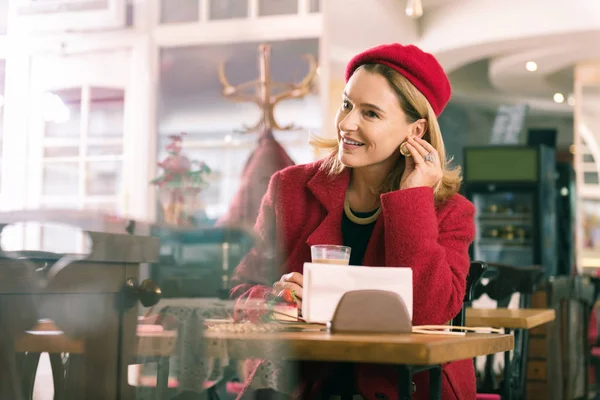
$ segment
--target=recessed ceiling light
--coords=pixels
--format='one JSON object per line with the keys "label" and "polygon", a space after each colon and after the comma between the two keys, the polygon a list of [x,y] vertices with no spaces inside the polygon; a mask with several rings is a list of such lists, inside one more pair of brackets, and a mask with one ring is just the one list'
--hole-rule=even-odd
{"label": "recessed ceiling light", "polygon": [[553,97],[553,100],[557,103],[563,103],[564,101],[564,95],[561,93],[555,93]]}
{"label": "recessed ceiling light", "polygon": [[528,71],[533,72],[537,70],[538,68],[537,63],[533,61],[528,61],[525,66]]}
{"label": "recessed ceiling light", "polygon": [[422,0],[408,0],[406,5],[405,12],[408,17],[415,19],[422,17],[423,13]]}

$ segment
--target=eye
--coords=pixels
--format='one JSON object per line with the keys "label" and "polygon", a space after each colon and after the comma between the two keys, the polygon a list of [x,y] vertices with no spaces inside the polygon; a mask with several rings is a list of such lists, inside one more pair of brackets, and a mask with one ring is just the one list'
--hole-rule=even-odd
{"label": "eye", "polygon": [[344,101],[343,99],[342,105],[342,109],[347,110],[352,108],[350,103],[346,98]]}
{"label": "eye", "polygon": [[365,115],[369,118],[374,119],[378,119],[379,117],[379,115],[373,111],[371,110],[367,111],[366,110]]}

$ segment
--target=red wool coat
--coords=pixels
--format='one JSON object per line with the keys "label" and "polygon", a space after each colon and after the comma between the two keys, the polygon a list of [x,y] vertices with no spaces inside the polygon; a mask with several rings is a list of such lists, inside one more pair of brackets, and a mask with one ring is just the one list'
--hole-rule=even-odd
{"label": "red wool coat", "polygon": [[[443,324],[452,319],[461,309],[465,292],[466,280],[470,263],[468,248],[474,237],[474,206],[458,193],[440,205],[435,205],[432,189],[423,187],[390,192],[381,196],[382,213],[375,225],[364,259],[364,266],[412,267],[413,271],[413,325]],[[345,194],[349,181],[348,170],[335,177],[329,177],[326,172],[319,170],[320,162],[295,166],[277,172],[272,178],[262,204],[255,228],[263,244],[255,247],[236,269],[233,280],[236,285],[232,291],[234,298],[261,297],[282,274],[294,271],[302,273],[304,263],[311,261],[310,246],[318,244],[342,244],[341,224]],[[396,369],[384,365],[359,365],[356,369],[356,383],[359,391],[367,400],[397,399]],[[443,365],[442,399],[475,400],[475,376],[472,359]],[[301,367],[302,385],[297,394],[302,399],[314,398],[331,368],[320,363],[311,363],[310,367]],[[428,372],[413,376],[417,389],[413,399],[429,399]],[[264,254],[278,254],[281,261],[274,264],[265,261]],[[275,252],[265,244],[275,236],[279,244]],[[249,371],[247,385],[255,373]]]}

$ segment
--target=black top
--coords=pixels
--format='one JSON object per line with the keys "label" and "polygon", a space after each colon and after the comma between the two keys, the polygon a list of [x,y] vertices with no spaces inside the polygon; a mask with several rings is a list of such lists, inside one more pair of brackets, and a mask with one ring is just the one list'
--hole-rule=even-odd
{"label": "black top", "polygon": [[[342,226],[342,233],[343,245],[351,248],[350,265],[362,265],[365,253],[375,225],[376,221],[366,225],[356,224],[349,219],[344,211],[343,215]],[[367,218],[375,214],[378,209],[368,212],[359,212],[351,211],[354,215],[360,218]]]}
{"label": "black top", "polygon": [[[376,222],[363,225],[354,223],[348,218],[344,211],[342,222],[342,235],[343,245],[351,247],[350,265],[362,265],[364,256]],[[348,395],[349,398],[358,393],[355,383],[355,368],[353,364],[345,363],[340,363],[332,366],[335,372],[324,391],[329,395]],[[360,218],[368,218],[376,213],[378,209],[368,212],[359,212],[351,211],[354,215]]]}

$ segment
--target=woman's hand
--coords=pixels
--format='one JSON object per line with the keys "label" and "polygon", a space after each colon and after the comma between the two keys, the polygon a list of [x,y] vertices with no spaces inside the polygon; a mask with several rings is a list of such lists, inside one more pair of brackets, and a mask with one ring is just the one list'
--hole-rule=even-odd
{"label": "woman's hand", "polygon": [[433,146],[421,138],[413,137],[406,142],[406,146],[413,157],[405,157],[405,168],[400,183],[400,190],[405,189],[419,187],[433,187],[443,178],[443,173],[438,153]]}
{"label": "woman's hand", "polygon": [[302,303],[303,279],[303,275],[297,272],[293,272],[282,276],[280,280],[273,285],[274,289],[274,294],[277,295],[281,290],[285,289],[289,289],[293,291],[296,297],[299,311],[300,309],[301,311]]}

